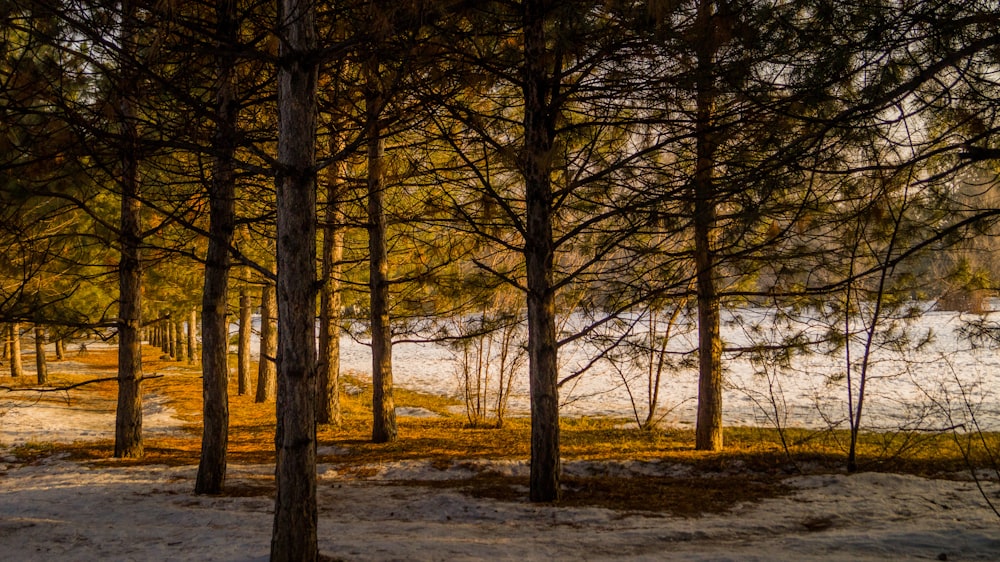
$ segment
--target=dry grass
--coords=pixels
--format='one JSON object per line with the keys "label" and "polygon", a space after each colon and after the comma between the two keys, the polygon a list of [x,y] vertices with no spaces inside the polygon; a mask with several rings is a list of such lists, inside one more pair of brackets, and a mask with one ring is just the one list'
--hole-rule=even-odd
{"label": "dry grass", "polygon": [[[560,505],[599,505],[623,511],[652,511],[688,516],[731,509],[734,505],[787,493],[782,478],[803,471],[841,471],[845,463],[846,433],[830,431],[785,430],[786,451],[776,430],[756,428],[727,428],[724,452],[693,451],[693,431],[678,430],[637,431],[622,420],[599,418],[569,418],[561,421],[561,450],[564,460],[652,460],[690,466],[690,474],[707,476],[682,478],[600,476],[563,478],[564,492]],[[396,406],[423,408],[438,415],[432,418],[399,418],[399,440],[390,444],[370,443],[370,393],[341,397],[344,421],[340,427],[322,426],[318,428],[319,447],[333,447],[339,453],[322,455],[319,461],[337,465],[341,471],[364,477],[371,467],[391,461],[422,459],[442,468],[467,460],[529,459],[530,423],[526,418],[509,418],[502,429],[467,428],[464,417],[453,413],[459,404],[444,397],[399,390],[395,394]],[[159,349],[147,348],[144,352],[145,392],[165,395],[178,417],[188,423],[186,434],[146,439],[144,459],[109,460],[113,442],[103,441],[54,446],[42,444],[21,447],[13,453],[28,462],[58,452],[68,452],[73,458],[99,465],[127,465],[146,464],[189,465],[198,463],[200,449],[201,383],[199,367],[160,359]],[[863,470],[878,470],[940,476],[968,470],[958,439],[950,434],[899,433],[863,435],[858,458]],[[253,395],[237,396],[235,379],[230,389],[230,463],[267,464],[274,463],[274,403],[255,404]],[[403,482],[399,484],[457,488],[473,495],[520,502],[526,497],[527,479],[484,472],[470,479],[439,482]],[[114,371],[117,359],[114,350],[103,350],[72,358],[94,369],[85,375],[60,373],[56,362],[50,368],[54,387],[107,376]],[[1000,450],[1000,437],[988,433],[985,444],[968,437],[960,444],[973,450],[974,463],[992,467],[988,452]],[[229,495],[267,495],[273,490],[273,481],[268,480],[231,487]],[[104,398],[114,400],[116,383],[104,382],[89,388]]]}

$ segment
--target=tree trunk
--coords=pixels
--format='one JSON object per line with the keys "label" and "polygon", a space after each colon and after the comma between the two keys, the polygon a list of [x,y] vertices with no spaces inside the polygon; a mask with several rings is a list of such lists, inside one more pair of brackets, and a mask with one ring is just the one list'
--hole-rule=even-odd
{"label": "tree trunk", "polygon": [[[320,302],[320,325],[317,403],[317,422],[333,424],[339,426],[342,422],[339,394],[341,317],[341,283],[343,250],[345,233],[344,218],[339,209],[347,171],[346,159],[340,159],[329,167],[325,213],[323,226],[322,279]],[[336,154],[343,150],[344,141],[338,131],[334,131],[331,153]]]}
{"label": "tree trunk", "polygon": [[140,258],[140,203],[138,198],[137,179],[134,175],[131,182],[135,187],[122,196],[122,225],[121,256],[119,271],[118,366],[118,398],[116,416],[116,439],[114,457],[119,458],[140,458],[143,454],[142,431],[142,369],[140,331],[141,321],[141,296],[142,276]]}
{"label": "tree trunk", "polygon": [[278,385],[276,442],[277,456],[276,477],[277,489],[271,550],[271,561],[311,562],[318,559],[316,477],[316,359],[315,354],[316,260],[316,193],[315,162],[317,59],[314,53],[317,43],[313,0],[281,0],[278,34],[280,38],[278,85],[277,246],[278,296]]}
{"label": "tree trunk", "polygon": [[250,379],[251,357],[250,347],[252,330],[251,300],[247,289],[244,285],[240,290],[239,305],[240,320],[239,324],[237,361],[238,365],[238,386],[237,391],[239,396],[244,396],[250,392]]}
{"label": "tree trunk", "polygon": [[[199,468],[194,492],[201,494],[216,494],[221,492],[225,483],[229,412],[228,407],[228,324],[226,315],[227,305],[229,258],[229,243],[232,233],[232,213],[221,207],[228,206],[231,212],[233,200],[229,197],[227,205],[222,198],[210,197],[210,229],[214,233],[210,236],[206,262],[202,310],[203,433]],[[225,233],[225,227],[219,224],[227,222],[227,216],[229,223],[229,239]]]}
{"label": "tree trunk", "polygon": [[219,0],[216,4],[216,56],[215,127],[212,143],[214,157],[212,178],[208,185],[209,205],[209,232],[202,306],[203,433],[201,454],[195,492],[203,494],[221,493],[225,483],[227,462],[229,411],[228,404],[228,329],[227,308],[229,277],[231,266],[230,249],[235,231],[235,162],[238,110],[234,77],[239,26],[236,0]]}
{"label": "tree trunk", "polygon": [[714,121],[716,91],[714,73],[715,57],[717,48],[713,22],[713,1],[702,0],[699,5],[696,25],[701,40],[696,47],[698,66],[697,70],[695,139],[697,160],[693,186],[694,194],[694,231],[699,341],[699,387],[696,432],[696,449],[714,451],[723,449],[722,417],[722,346],[720,330],[720,305],[716,285],[716,265],[714,261],[717,192],[714,177],[714,170],[717,145]]}
{"label": "tree trunk", "polygon": [[552,231],[552,215],[551,162],[553,145],[555,112],[550,106],[553,93],[550,74],[546,66],[553,61],[546,47],[545,21],[550,2],[543,0],[526,0],[524,4],[523,22],[525,79],[523,84],[524,106],[524,146],[522,156],[526,203],[525,252],[527,283],[529,378],[531,418],[530,500],[536,502],[558,501],[560,494],[560,466],[558,376],[553,279],[554,273],[554,247]]}
{"label": "tree trunk", "polygon": [[48,383],[48,375],[45,351],[46,337],[46,331],[44,327],[35,325],[34,329],[36,358],[36,362],[37,384],[44,385]]}
{"label": "tree trunk", "polygon": [[163,355],[170,356],[170,348],[171,346],[170,339],[167,327],[167,320],[162,319],[157,322],[158,331],[160,332],[159,338],[161,351]]}
{"label": "tree trunk", "polygon": [[175,359],[177,357],[176,344],[176,335],[173,326],[173,322],[168,318],[163,324],[166,336],[166,353],[171,359]]}
{"label": "tree trunk", "polygon": [[57,361],[61,361],[65,359],[65,343],[64,338],[60,337],[55,340],[55,353]]}
{"label": "tree trunk", "polygon": [[260,403],[275,400],[276,395],[277,377],[276,355],[277,351],[277,306],[274,283],[266,281],[262,290],[262,294],[258,373],[255,402]]}
{"label": "tree trunk", "polygon": [[23,369],[21,353],[20,328],[20,324],[15,322],[8,325],[10,349],[11,376],[15,378],[23,376]]}
{"label": "tree trunk", "polygon": [[192,309],[189,316],[187,327],[187,358],[189,364],[194,364],[197,356],[197,310]]}
{"label": "tree trunk", "polygon": [[383,198],[385,185],[383,172],[384,142],[379,124],[383,101],[381,87],[378,83],[378,62],[370,61],[366,70],[366,86],[365,95],[367,119],[368,165],[368,192],[370,283],[370,317],[372,340],[373,429],[372,440],[376,443],[394,442],[398,436],[393,396],[391,323],[389,317],[389,296],[388,263],[386,241],[386,223]]}
{"label": "tree trunk", "polygon": [[120,147],[121,169],[120,186],[121,190],[119,283],[118,338],[118,396],[116,416],[116,432],[114,456],[118,458],[137,458],[143,456],[142,427],[142,409],[141,306],[142,284],[141,244],[142,240],[140,184],[138,170],[138,137],[135,102],[138,98],[138,75],[132,66],[135,53],[136,6],[129,0],[123,0],[120,43],[121,57],[119,62],[120,82],[118,90],[119,98],[119,115],[122,139]]}
{"label": "tree trunk", "polygon": [[181,361],[184,359],[185,349],[185,341],[183,331],[183,322],[172,322],[171,325],[174,335],[175,347],[176,353],[174,357],[175,361]]}

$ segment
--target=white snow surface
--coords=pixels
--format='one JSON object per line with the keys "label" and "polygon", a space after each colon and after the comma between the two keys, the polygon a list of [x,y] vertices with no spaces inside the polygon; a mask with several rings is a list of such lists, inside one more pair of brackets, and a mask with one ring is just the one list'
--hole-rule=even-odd
{"label": "white snow surface", "polygon": [[[993,473],[981,473],[982,491],[968,474],[941,480],[885,473],[809,474],[787,478],[792,494],[739,505],[727,513],[686,518],[656,513],[627,513],[601,508],[564,507],[476,498],[455,489],[420,485],[414,482],[464,478],[483,468],[505,474],[527,474],[524,461],[469,461],[457,458],[449,468],[427,461],[386,461],[365,471],[342,471],[337,465],[319,464],[319,542],[323,555],[342,560],[882,560],[1000,560],[1000,518],[988,506],[1000,504],[1000,487]],[[80,388],[68,397],[20,402],[0,396],[0,560],[147,561],[251,561],[268,559],[274,504],[265,486],[273,472],[272,466],[229,464],[228,486],[247,491],[235,498],[194,495],[195,466],[98,466],[70,461],[58,454],[30,462],[19,459],[10,447],[28,442],[67,442],[113,437],[114,407]],[[695,476],[689,467],[666,462],[621,460],[613,463],[575,461],[563,463],[567,474]],[[454,380],[440,351],[430,363],[406,345],[395,347],[401,384],[422,387],[419,368],[433,380]],[[990,382],[978,387],[980,411],[994,407],[997,371],[992,355],[971,353],[949,359],[977,371],[973,376]],[[178,432],[183,425],[160,397],[146,396],[145,432]],[[785,396],[808,395],[798,382]],[[616,411],[611,397],[605,410]],[[332,447],[319,453],[336,454]]]}
{"label": "white snow surface", "polygon": [[[928,309],[909,321],[885,319],[880,324],[885,342],[871,349],[866,381],[862,427],[869,430],[917,429],[927,431],[955,429],[1000,431],[1000,356],[994,349],[974,347],[956,332],[964,322],[982,318],[977,315],[932,310],[929,303],[914,304]],[[831,328],[817,311],[775,320],[774,310],[750,308],[723,313],[722,338],[728,351],[724,357],[724,425],[847,429],[848,423],[847,357],[843,349],[830,354],[816,352],[795,354],[787,365],[753,361],[750,353],[735,351],[756,344],[774,343],[794,332],[816,340]],[[607,360],[594,360],[601,347],[591,342],[577,340],[559,348],[560,378],[568,380],[560,386],[561,414],[575,416],[646,417],[647,379],[644,366],[619,362],[619,371]],[[454,352],[442,344],[406,342],[393,344],[393,379],[396,386],[456,397],[463,395]],[[697,402],[697,368],[696,364],[665,369],[660,383],[658,417],[661,426],[693,427]],[[341,368],[371,379],[371,354],[365,340],[342,339]],[[516,372],[508,410],[511,415],[527,415],[530,409],[526,366]],[[667,348],[674,360],[697,349],[697,334],[692,324],[678,326]],[[857,401],[863,338],[856,335],[851,344],[852,400]],[[576,328],[585,323],[574,314],[563,325]],[[1000,320],[1000,312],[990,312],[984,319],[993,322]]]}
{"label": "white snow surface", "polygon": [[[811,475],[787,480],[796,490],[792,495],[739,506],[729,513],[692,518],[620,512],[599,508],[564,508],[475,498],[457,491],[409,485],[392,485],[391,478],[434,478],[441,470],[426,463],[409,463],[404,467],[387,466],[385,472],[371,480],[359,480],[319,467],[319,541],[322,554],[342,560],[778,560],[995,560],[1000,558],[1000,526],[973,483],[879,473]],[[0,473],[0,543],[5,560],[113,560],[244,561],[267,560],[274,502],[266,495],[247,497],[206,497],[192,494],[196,468],[159,466],[90,468],[53,457],[33,465],[8,464]],[[252,485],[274,467],[230,465],[229,485]],[[997,485],[991,484],[988,492],[996,496]]]}

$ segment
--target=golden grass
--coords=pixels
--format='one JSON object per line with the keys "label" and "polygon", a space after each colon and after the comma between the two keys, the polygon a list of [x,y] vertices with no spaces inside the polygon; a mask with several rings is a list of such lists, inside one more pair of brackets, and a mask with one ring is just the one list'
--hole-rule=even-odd
{"label": "golden grass", "polygon": [[[620,419],[594,418],[566,418],[561,421],[561,454],[565,460],[656,460],[690,467],[689,474],[711,476],[682,478],[597,476],[563,478],[564,492],[560,505],[598,505],[625,511],[659,511],[685,516],[730,509],[739,502],[754,501],[786,493],[782,478],[798,472],[843,471],[846,457],[847,432],[788,429],[781,435],[772,428],[726,428],[726,450],[719,452],[695,452],[693,431],[670,429],[642,431]],[[386,444],[370,443],[370,388],[358,396],[341,396],[344,421],[340,427],[319,426],[317,436],[320,447],[333,447],[338,454],[322,454],[319,461],[337,465],[341,471],[363,477],[381,463],[404,460],[425,460],[442,469],[465,460],[527,460],[530,455],[530,420],[510,417],[500,429],[468,428],[464,416],[453,413],[460,404],[449,398],[396,389],[395,405],[423,408],[438,415],[432,418],[400,417],[398,441]],[[178,417],[188,423],[186,434],[146,439],[143,459],[110,460],[113,442],[101,441],[64,445],[30,444],[12,452],[28,463],[58,451],[99,466],[149,464],[182,465],[197,464],[200,452],[202,392],[199,366],[161,360],[159,350],[144,348],[144,392],[165,395]],[[899,432],[861,435],[858,458],[861,469],[932,475],[947,475],[969,470],[963,451],[971,451],[970,461],[977,467],[996,467],[990,453],[1000,450],[1000,436],[994,434],[963,436]],[[267,464],[274,463],[275,404],[255,404],[253,394],[238,396],[234,379],[230,388],[230,431],[228,455],[230,463]],[[526,498],[527,479],[484,472],[470,479],[404,484],[458,488],[474,495],[514,501]],[[100,350],[72,358],[93,368],[93,373],[69,375],[58,372],[58,363],[52,363],[53,387],[107,376],[116,369],[117,356],[113,350]],[[260,495],[270,493],[271,481],[232,489],[234,494]],[[110,401],[115,398],[115,382],[94,384],[91,389]],[[346,377],[354,386],[363,387],[357,379]],[[19,381],[25,387],[34,381]]]}

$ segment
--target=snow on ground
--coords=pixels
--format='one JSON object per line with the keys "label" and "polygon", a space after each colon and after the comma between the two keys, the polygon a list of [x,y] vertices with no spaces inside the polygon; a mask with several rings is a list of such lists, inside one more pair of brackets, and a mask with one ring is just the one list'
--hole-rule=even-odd
{"label": "snow on ground", "polygon": [[[975,315],[929,310],[910,322],[902,323],[888,344],[873,351],[865,397],[864,426],[869,429],[919,428],[923,430],[939,430],[963,424],[970,429],[974,420],[983,429],[1000,431],[1000,355],[992,349],[974,349],[956,334],[958,327]],[[831,356],[815,353],[795,356],[787,367],[754,363],[748,354],[728,353],[725,358],[724,424],[728,425],[824,428],[831,426],[846,428],[848,414],[844,351]],[[647,382],[638,368],[626,368],[624,377],[606,362],[598,361],[585,373],[560,386],[563,415],[633,416],[633,397],[643,418]],[[450,396],[462,396],[453,351],[436,343],[398,343],[393,345],[393,379],[397,386]],[[771,310],[746,309],[724,313],[722,335],[728,347],[748,346],[753,343],[772,342],[793,329],[818,338],[827,327],[814,314],[771,328]],[[664,426],[693,427],[697,397],[697,367],[667,369],[660,385],[660,410]],[[364,341],[342,339],[341,367],[371,379],[371,354]],[[597,348],[587,343],[571,343],[560,349],[561,377],[567,377],[591,363]],[[526,415],[529,410],[527,376],[523,368],[516,375],[509,408],[512,415]],[[672,340],[668,350],[679,356],[696,348],[696,334],[690,325]],[[855,341],[851,352],[856,384],[860,342]],[[930,343],[916,350],[916,341],[930,334]],[[904,344],[904,350],[890,349],[895,340]],[[996,321],[1000,313],[989,313],[988,319]]]}
{"label": "snow on ground", "polygon": [[[731,512],[687,518],[658,514],[624,513],[602,508],[553,507],[472,497],[455,489],[417,485],[412,482],[469,477],[469,464],[457,460],[453,467],[413,460],[383,463],[364,472],[368,478],[324,464],[319,465],[320,547],[324,555],[347,560],[879,560],[891,559],[1000,560],[1000,521],[968,475],[949,480],[890,474],[812,474],[786,479],[793,493],[735,507]],[[271,465],[229,465],[229,486],[244,491],[237,497],[205,497],[192,494],[196,466],[91,466],[55,456],[26,464],[5,447],[28,441],[55,442],[109,438],[113,436],[113,407],[81,389],[70,395],[17,406],[0,394],[0,456],[0,559],[13,561],[98,560],[254,561],[267,559],[274,503],[263,483],[274,473]],[[428,346],[396,346],[397,383],[454,394],[454,376],[445,351]],[[983,411],[996,408],[997,370],[992,355],[931,350],[925,356],[928,364],[944,356],[951,363],[985,382],[978,390]],[[585,474],[607,470],[642,475],[691,476],[689,468],[662,462],[634,462],[624,459],[617,463],[567,462],[566,473]],[[151,396],[145,426],[147,432],[174,432],[183,425],[162,401]],[[815,410],[814,395],[802,376],[790,378],[784,389],[789,404],[803,403],[803,410]],[[505,474],[526,474],[527,466],[519,461],[478,461],[481,467]],[[983,482],[986,497],[1000,505],[1000,485],[994,477]],[[729,407],[755,420],[753,407],[737,399],[730,395]],[[611,393],[602,407],[608,413],[621,407]],[[730,380],[749,371],[738,366],[730,369]],[[351,355],[346,362],[361,371],[364,363]],[[821,368],[802,364],[799,372]],[[671,393],[684,392],[671,382]]]}
{"label": "snow on ground", "polygon": [[[113,438],[115,422],[114,415],[116,404],[114,399],[80,389],[67,392],[26,393],[5,393],[0,390],[0,444],[9,446],[35,442],[71,443],[77,441]],[[173,412],[166,404],[166,396],[146,395],[143,400],[144,429],[147,436],[179,431],[184,424],[173,416]],[[115,377],[116,370],[96,370],[82,362],[66,360],[57,362],[50,362],[48,366],[50,373],[78,374],[85,373],[94,378]],[[35,380],[34,354],[25,353],[23,362],[25,380]],[[105,344],[90,343],[92,349]]]}
{"label": "snow on ground", "polygon": [[[974,483],[878,473],[809,475],[792,478],[786,482],[796,490],[791,495],[738,506],[730,513],[692,518],[618,512],[601,508],[565,508],[474,498],[456,490],[395,484],[389,478],[438,478],[442,470],[427,463],[411,462],[399,467],[389,466],[375,479],[359,480],[319,466],[320,548],[325,555],[347,560],[883,560],[887,559],[992,560],[1000,559],[1000,520],[988,510]],[[209,497],[192,495],[196,467],[159,466],[91,468],[51,457],[36,464],[0,463],[0,546],[5,560],[103,560],[250,561],[267,559],[274,501],[263,493],[238,497]],[[251,487],[273,471],[273,466],[230,466],[230,485]],[[998,490],[994,482],[988,492],[996,499]]]}

